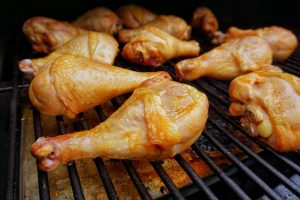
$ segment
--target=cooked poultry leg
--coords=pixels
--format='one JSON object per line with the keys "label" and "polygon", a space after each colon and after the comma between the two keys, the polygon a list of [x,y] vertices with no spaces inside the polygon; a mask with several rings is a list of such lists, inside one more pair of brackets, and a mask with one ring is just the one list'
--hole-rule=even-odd
{"label": "cooked poultry leg", "polygon": [[173,58],[183,56],[196,56],[200,53],[200,48],[198,42],[194,41],[184,41],[180,40],[161,30],[155,27],[149,26],[145,26],[143,32],[130,40],[130,42],[125,45],[122,52],[122,56],[132,62],[143,65],[148,66],[157,67],[163,63]]}
{"label": "cooked poultry leg", "polygon": [[[146,25],[147,26],[153,26],[167,32],[177,38],[183,40],[188,40],[190,37],[191,31],[191,27],[181,18],[176,16],[170,15],[160,15],[154,20]],[[119,42],[124,43],[125,43],[129,42],[132,38],[141,34],[142,34],[143,30],[144,30],[145,26],[142,26],[135,29],[124,29],[120,31],[118,35],[119,37]]]}
{"label": "cooked poultry leg", "polygon": [[66,163],[72,160],[87,158],[102,157],[106,158],[144,160],[158,160],[170,158],[188,148],[200,135],[206,123],[208,112],[208,101],[206,95],[192,87],[187,85],[171,81],[154,82],[150,80],[150,84],[146,86],[136,89],[130,98],[114,113],[104,122],[90,130],[48,138],[40,137],[32,146],[32,155],[38,159],[38,166],[41,170],[48,171],[53,169],[61,163]]}
{"label": "cooked poultry leg", "polygon": [[199,7],[194,11],[193,16],[191,21],[191,25],[195,30],[203,32],[211,36],[217,31],[218,31],[219,25],[218,21],[216,17],[210,9],[206,7]]}
{"label": "cooked poultry leg", "polygon": [[159,77],[163,79],[170,79],[169,73],[165,72],[142,73],[120,68],[83,58],[69,55],[63,55],[54,59],[52,63],[48,63],[38,73],[32,81],[29,90],[29,96],[32,103],[38,110],[45,114],[52,115],[63,115],[69,118],[73,118],[79,113],[92,108],[114,97],[130,92],[139,87],[142,82],[153,77]]}
{"label": "cooked poultry leg", "polygon": [[34,17],[29,19],[24,23],[23,27],[23,31],[31,43],[34,50],[38,52],[45,53],[49,53],[57,49],[70,40],[75,37],[86,32],[86,31],[66,22],[63,22],[48,18],[44,17]]}
{"label": "cooked poultry leg", "polygon": [[293,52],[296,48],[298,44],[297,37],[290,31],[284,28],[276,26],[272,26],[270,27],[260,28],[255,30],[251,29],[244,30],[236,28],[237,27],[230,27],[227,32],[227,33],[224,34],[220,33],[216,36],[215,41],[215,43],[220,43],[231,40],[237,38],[239,38],[247,36],[256,36],[260,37],[266,41],[270,46],[273,52],[273,59],[277,61],[282,61],[288,58]]}
{"label": "cooked poultry leg", "polygon": [[36,74],[46,63],[50,63],[58,57],[62,55],[71,55],[83,57],[87,58],[107,64],[112,65],[118,52],[118,43],[111,35],[104,33],[88,32],[90,33],[80,35],[71,40],[58,49],[47,56],[43,58],[33,59],[25,59],[19,62],[19,69],[27,74]]}
{"label": "cooked poultry leg", "polygon": [[140,26],[144,25],[154,20],[157,16],[157,15],[150,11],[142,7],[138,6],[134,4],[129,4],[131,5],[126,5],[121,7],[116,11],[122,22],[127,28],[136,28]]}
{"label": "cooked poultry leg", "polygon": [[194,80],[201,77],[206,76],[212,77],[216,79],[229,80],[241,75],[254,71],[258,70],[262,66],[266,64],[271,64],[272,60],[272,51],[267,43],[263,39],[253,36],[251,36],[230,41],[196,58],[188,59],[181,61],[176,64],[176,69],[177,75],[180,80]]}
{"label": "cooked poultry leg", "polygon": [[110,9],[103,7],[97,7],[87,12],[74,21],[73,24],[84,29],[92,31],[102,32],[106,32],[110,34],[114,34],[118,32],[118,31],[122,29],[122,23],[117,14],[110,10]]}
{"label": "cooked poultry leg", "polygon": [[246,127],[251,136],[258,137],[271,146],[275,150],[284,152],[298,150],[300,149],[300,79],[297,77],[290,74],[277,72],[266,72],[259,71],[238,77],[231,82],[229,90],[229,94],[232,102],[229,109],[230,114],[234,116],[241,116],[241,124]]}

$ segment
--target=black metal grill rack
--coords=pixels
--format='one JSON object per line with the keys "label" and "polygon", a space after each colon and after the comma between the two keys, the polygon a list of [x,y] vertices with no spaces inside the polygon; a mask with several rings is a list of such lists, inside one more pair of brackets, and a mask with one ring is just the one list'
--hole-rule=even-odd
{"label": "black metal grill rack", "polygon": [[[231,167],[249,179],[252,184],[261,191],[262,198],[271,199],[282,199],[287,197],[298,199],[300,198],[300,185],[291,176],[300,176],[300,152],[295,152],[287,154],[274,152],[270,147],[256,139],[250,137],[240,125],[237,119],[230,117],[227,111],[229,105],[228,90],[228,82],[212,80],[214,79],[204,78],[188,83],[204,92],[208,95],[210,104],[209,116],[207,125],[223,134],[231,144],[237,147],[248,156],[252,163],[255,163],[258,167],[254,169],[249,165],[230,152],[227,148],[210,129],[206,129],[203,133],[203,137],[215,148],[220,152],[232,163]],[[28,83],[22,81],[17,69],[18,51],[16,51],[16,55],[11,62],[14,68],[13,81],[8,84],[1,84],[0,92],[12,90],[12,98],[10,108],[9,147],[10,155],[8,165],[8,170],[7,186],[5,196],[6,199],[15,199],[22,198],[19,193],[18,176],[18,172],[20,167],[18,162],[19,154],[17,146],[19,137],[18,122],[18,92],[23,88],[28,87]],[[195,191],[199,194],[198,198],[209,199],[217,199],[222,198],[216,194],[213,186],[209,183],[208,179],[201,179],[186,160],[180,154],[174,158],[187,174],[193,182],[192,186],[193,190],[188,186],[185,188],[177,188],[170,177],[164,169],[161,162],[151,162],[152,166],[170,193],[162,197],[168,199],[185,199]],[[224,190],[231,191],[234,198],[245,199],[253,199],[253,194],[245,189],[241,184],[228,173],[215,163],[211,157],[196,143],[192,144],[192,148],[197,155],[207,163],[214,173],[212,176],[224,185]],[[101,158],[95,158],[94,162],[101,178],[109,199],[119,199],[109,174]],[[133,166],[132,162],[128,160],[123,160],[122,162],[128,173],[139,194],[142,199],[151,199],[151,198],[137,171]],[[67,165],[73,193],[74,199],[84,199],[84,193],[81,186],[76,166],[76,162],[72,162]],[[298,48],[292,56],[284,63],[278,63],[284,71],[300,76],[300,48]],[[47,173],[38,170],[39,194],[41,199],[46,200],[51,199]],[[246,145],[232,135],[232,132],[236,132],[257,144],[263,151],[258,154],[254,152]],[[34,127],[35,138],[41,137],[41,121],[39,112],[33,109]],[[159,70],[163,69],[167,71],[176,79],[173,66],[175,61],[170,61],[163,65]],[[209,42],[198,36],[193,37],[199,41],[204,52],[212,48]],[[57,115],[56,119],[58,128],[60,134],[65,134],[64,121],[63,117]],[[89,128],[83,112],[77,116],[80,123],[80,129],[84,130]],[[101,122],[107,118],[99,106],[95,108]],[[276,180],[276,184],[271,184],[266,180],[265,176],[261,177],[261,170],[273,179]],[[118,58],[117,65],[124,67],[132,65]],[[112,104],[117,108],[121,104],[117,101],[112,99]],[[284,188],[283,192],[278,190],[278,185]],[[19,40],[14,43],[17,45]]]}

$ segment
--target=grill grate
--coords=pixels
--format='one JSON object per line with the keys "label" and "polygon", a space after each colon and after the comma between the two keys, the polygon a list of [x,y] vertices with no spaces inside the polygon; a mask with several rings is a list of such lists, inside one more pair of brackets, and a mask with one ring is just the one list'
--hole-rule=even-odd
{"label": "grill grate", "polygon": [[[229,150],[233,146],[238,147],[240,151],[244,152],[253,162],[258,164],[260,169],[264,170],[275,179],[295,196],[300,197],[300,186],[294,181],[290,179],[290,175],[300,175],[300,167],[298,162],[294,158],[300,159],[299,152],[284,154],[275,152],[268,146],[255,138],[251,138],[241,126],[237,119],[230,117],[227,111],[230,102],[227,94],[229,81],[217,81],[209,78],[206,78],[187,83],[202,91],[208,95],[210,106],[209,116],[206,128],[201,137],[211,146],[210,148],[216,149],[232,163],[232,167],[236,167],[238,172],[243,174],[263,192],[261,193],[272,199],[283,199],[283,194],[274,189],[276,185],[269,184],[264,177],[260,177],[257,171],[253,170],[247,163],[243,161]],[[28,87],[28,83],[17,84],[18,73],[16,64],[18,59],[16,56],[14,66],[14,78],[12,83],[1,84],[0,92],[12,91],[10,134],[10,149],[13,156],[9,162],[9,166],[13,166],[9,172],[6,199],[13,199],[19,186],[15,184],[15,172],[19,166],[16,166],[15,157],[17,153],[15,148],[17,127],[17,98],[19,89]],[[241,199],[249,199],[253,198],[251,194],[238,184],[238,182],[211,158],[207,152],[203,150],[201,142],[198,141],[191,146],[194,151],[211,169],[217,177],[235,193],[235,196]],[[214,192],[213,188],[206,179],[199,177],[193,168],[181,155],[177,155],[174,159],[188,175],[198,190],[202,192],[203,198],[212,199],[218,199],[218,195]],[[175,184],[162,165],[164,162],[150,162],[153,168],[170,193],[163,198],[185,199],[186,195],[182,188],[177,188]],[[118,195],[102,158],[95,158],[94,162],[109,199],[119,199]],[[123,160],[122,163],[142,199],[152,199],[132,162],[128,160]],[[67,166],[73,192],[74,199],[84,199],[84,193],[82,188],[75,161],[69,163]],[[300,63],[300,48],[298,48],[294,54],[285,63],[276,63],[285,71],[300,76],[300,72],[297,67]],[[41,199],[51,199],[47,172],[38,171],[39,194]],[[263,157],[262,154],[257,154],[247,145],[240,141],[239,137],[235,137],[232,133],[236,134],[259,146],[265,154],[288,169],[289,173],[279,170],[278,166]],[[37,110],[33,109],[34,133],[36,138],[42,136],[41,116]],[[117,58],[116,65],[135,70],[145,71],[146,69],[133,65],[125,61],[121,58]],[[168,71],[175,81],[176,80],[174,66],[177,60],[166,63],[158,69]],[[77,117],[79,123],[78,130],[85,130],[89,129],[84,113],[80,113]],[[65,134],[66,130],[63,117],[57,115],[56,120],[58,128],[60,134]],[[207,51],[213,47],[204,39],[197,36],[193,36],[199,41],[203,51]],[[107,117],[99,106],[95,108],[100,121],[104,121]],[[111,101],[114,107],[117,108],[121,105],[120,101],[115,99]],[[226,142],[215,136],[217,132],[228,141]]]}

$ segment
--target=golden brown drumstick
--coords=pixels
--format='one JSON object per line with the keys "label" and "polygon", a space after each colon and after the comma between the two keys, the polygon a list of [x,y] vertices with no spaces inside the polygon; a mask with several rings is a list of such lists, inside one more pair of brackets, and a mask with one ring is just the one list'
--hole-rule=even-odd
{"label": "golden brown drumstick", "polygon": [[122,23],[117,14],[110,10],[110,9],[103,7],[97,7],[87,12],[74,21],[73,24],[84,29],[92,31],[102,32],[106,32],[110,34],[114,34],[118,32],[118,31],[122,29]]}
{"label": "golden brown drumstick", "polygon": [[262,38],[251,36],[230,41],[196,58],[188,59],[181,61],[176,64],[176,69],[177,75],[180,80],[194,80],[201,77],[206,76],[212,77],[216,79],[229,80],[241,75],[254,71],[258,70],[262,66],[266,64],[271,64],[272,60],[272,51],[267,43]]}
{"label": "golden brown drumstick", "polygon": [[194,41],[184,41],[180,40],[161,30],[155,27],[149,26],[145,26],[142,33],[131,39],[129,43],[127,43],[123,49],[122,54],[123,57],[132,62],[146,66],[157,67],[163,63],[171,59],[176,57],[187,56],[196,56],[200,53],[200,48],[198,42]]}
{"label": "golden brown drumstick", "polygon": [[156,18],[156,19],[144,26],[139,27],[135,29],[124,29],[120,31],[118,35],[119,37],[118,41],[122,43],[126,43],[128,42],[134,37],[141,34],[145,28],[145,26],[153,26],[167,32],[177,38],[183,40],[188,40],[190,37],[191,31],[191,27],[181,18],[176,16],[170,15],[161,15]]}
{"label": "golden brown drumstick", "polygon": [[290,31],[284,28],[276,26],[272,26],[263,28],[255,29],[247,29],[245,30],[239,29],[235,27],[230,27],[226,33],[225,34],[219,33],[213,42],[217,43],[221,43],[234,39],[249,36],[256,36],[260,37],[266,41],[270,46],[273,52],[273,59],[276,61],[282,61],[288,58],[293,52],[296,48],[298,44],[297,37]]}
{"label": "golden brown drumstick", "polygon": [[194,11],[193,16],[191,21],[191,25],[195,30],[203,32],[211,36],[217,31],[218,31],[219,25],[218,21],[216,17],[210,9],[206,7],[199,7]]}
{"label": "golden brown drumstick", "polygon": [[229,110],[230,114],[234,116],[241,116],[241,122],[243,126],[247,128],[250,135],[256,137],[258,137],[271,146],[275,150],[284,152],[298,150],[300,149],[300,79],[297,77],[290,74],[277,72],[266,72],[259,71],[238,77],[231,82],[229,90],[229,94],[232,101]]}
{"label": "golden brown drumstick", "polygon": [[128,28],[136,28],[140,26],[144,25],[154,20],[157,16],[157,15],[150,11],[140,6],[133,4],[129,4],[131,5],[126,5],[121,7],[116,11],[120,18],[123,24],[124,25]]}
{"label": "golden brown drumstick", "polygon": [[59,21],[45,17],[34,17],[29,19],[24,23],[23,27],[23,31],[31,43],[34,50],[38,52],[45,53],[49,53],[57,49],[70,40],[75,37],[86,32],[86,31],[75,26],[69,23]]}
{"label": "golden brown drumstick", "polygon": [[140,86],[141,82],[153,77],[160,77],[163,79],[170,79],[170,76],[165,72],[142,73],[120,68],[94,61],[85,58],[68,55],[63,55],[54,59],[52,63],[47,64],[35,77],[32,81],[29,90],[29,96],[32,103],[40,112],[50,115],[63,115],[69,118],[73,118],[80,112],[82,112],[92,108],[112,98],[132,91]]}
{"label": "golden brown drumstick", "polygon": [[77,36],[49,55],[43,58],[33,59],[25,59],[19,62],[19,69],[23,72],[27,74],[35,74],[47,63],[51,62],[58,57],[62,55],[71,55],[83,57],[88,58],[92,60],[98,61],[106,64],[113,65],[116,56],[118,52],[118,44],[116,40],[110,35],[106,33],[88,32],[88,33]]}
{"label": "golden brown drumstick", "polygon": [[206,95],[192,87],[187,85],[171,81],[153,82],[150,79],[150,84],[135,90],[130,98],[114,113],[104,122],[90,130],[48,138],[39,138],[32,146],[32,155],[38,159],[38,166],[41,170],[48,171],[53,169],[61,163],[66,163],[72,160],[87,158],[103,157],[106,158],[142,160],[158,160],[170,158],[188,148],[200,135],[206,123],[208,112],[208,101]]}

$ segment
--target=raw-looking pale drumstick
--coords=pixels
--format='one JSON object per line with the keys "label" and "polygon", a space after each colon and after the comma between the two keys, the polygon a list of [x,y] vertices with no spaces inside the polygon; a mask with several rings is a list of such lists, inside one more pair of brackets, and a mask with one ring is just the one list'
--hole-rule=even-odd
{"label": "raw-looking pale drumstick", "polygon": [[47,56],[43,58],[33,59],[24,59],[19,62],[19,69],[23,72],[27,74],[37,74],[38,72],[45,64],[50,63],[58,57],[62,55],[72,55],[82,57],[101,62],[105,64],[113,65],[116,56],[118,52],[118,44],[116,40],[110,35],[106,33],[88,32],[88,33],[77,36],[66,43],[58,49]]}
{"label": "raw-looking pale drumstick", "polygon": [[130,98],[114,113],[105,121],[94,128],[90,130],[72,133],[54,137],[40,138],[32,145],[32,155],[37,158],[39,169],[46,171],[54,169],[61,163],[66,163],[70,161],[79,159],[100,157],[107,158],[139,160],[160,160],[172,157],[188,148],[201,134],[205,126],[208,114],[208,101],[206,95],[191,86],[171,81],[165,81],[157,82],[150,80],[149,83],[135,90]]}
{"label": "raw-looking pale drumstick", "polygon": [[56,58],[50,63],[43,67],[43,68],[34,78],[31,82],[29,90],[29,97],[34,107],[36,107],[41,113],[54,116],[57,115],[63,115],[69,118],[73,118],[79,113],[88,110],[117,96],[130,92],[139,87],[142,82],[150,78],[157,77],[164,79],[170,79],[168,72],[137,72],[109,65],[88,59],[69,55],[63,55]]}
{"label": "raw-looking pale drumstick", "polygon": [[191,21],[191,25],[193,29],[194,30],[205,33],[209,36],[213,36],[214,33],[219,30],[219,25],[218,21],[216,17],[210,9],[206,7],[199,7],[194,11],[193,16]]}
{"label": "raw-looking pale drumstick", "polygon": [[263,39],[254,36],[250,36],[229,41],[196,58],[189,59],[183,60],[177,63],[175,67],[177,75],[180,80],[194,80],[201,77],[206,76],[222,80],[230,80],[236,77],[250,72],[259,70],[260,67],[267,64],[271,64],[272,60],[272,51],[268,44]]}
{"label": "raw-looking pale drumstick", "polygon": [[122,23],[118,15],[109,9],[104,7],[98,7],[88,11],[74,21],[73,24],[84,29],[91,31],[102,32],[106,32],[110,34],[115,34],[120,30],[122,29]]}
{"label": "raw-looking pale drumstick", "polygon": [[24,23],[23,27],[23,31],[31,43],[34,50],[41,53],[50,53],[55,50],[56,50],[64,44],[73,38],[88,31],[82,29],[67,22],[58,21],[50,18],[44,17],[34,17],[29,19]]}
{"label": "raw-looking pale drumstick", "polygon": [[143,34],[143,31],[145,26],[153,26],[167,32],[177,38],[183,40],[188,40],[190,37],[191,31],[191,27],[181,18],[176,16],[170,15],[161,15],[156,18],[156,19],[144,26],[139,27],[134,29],[124,29],[120,31],[118,35],[119,37],[118,39],[120,43],[125,43],[129,42],[132,38],[141,34]]}
{"label": "raw-looking pale drumstick", "polygon": [[140,6],[133,4],[129,4],[131,5],[126,5],[119,8],[116,12],[120,18],[124,26],[128,28],[136,28],[140,26],[144,25],[154,20],[157,16],[156,14]]}
{"label": "raw-looking pale drumstick", "polygon": [[278,151],[285,152],[299,150],[300,148],[300,79],[294,75],[278,72],[267,72],[257,71],[238,77],[231,82],[229,92],[231,103],[229,111],[232,116],[237,116],[241,117],[241,123],[248,131],[251,136],[260,138],[260,139],[268,144],[274,149]]}
{"label": "raw-looking pale drumstick", "polygon": [[230,27],[226,33],[224,34],[220,32],[216,36],[214,40],[213,39],[214,43],[221,43],[226,42],[233,39],[245,37],[250,36],[257,36],[265,40],[270,46],[273,52],[273,59],[276,61],[282,61],[286,59],[293,53],[296,48],[298,44],[298,41],[296,36],[291,31],[281,27],[275,26],[271,26],[269,27],[262,28],[256,29],[245,29],[245,30],[234,27]]}
{"label": "raw-looking pale drumstick", "polygon": [[143,32],[130,40],[123,49],[122,54],[123,57],[131,62],[146,66],[157,67],[169,60],[173,58],[180,57],[185,57],[198,56],[200,51],[199,43],[195,41],[186,41],[180,40],[165,32],[155,27],[149,26],[145,26]]}

